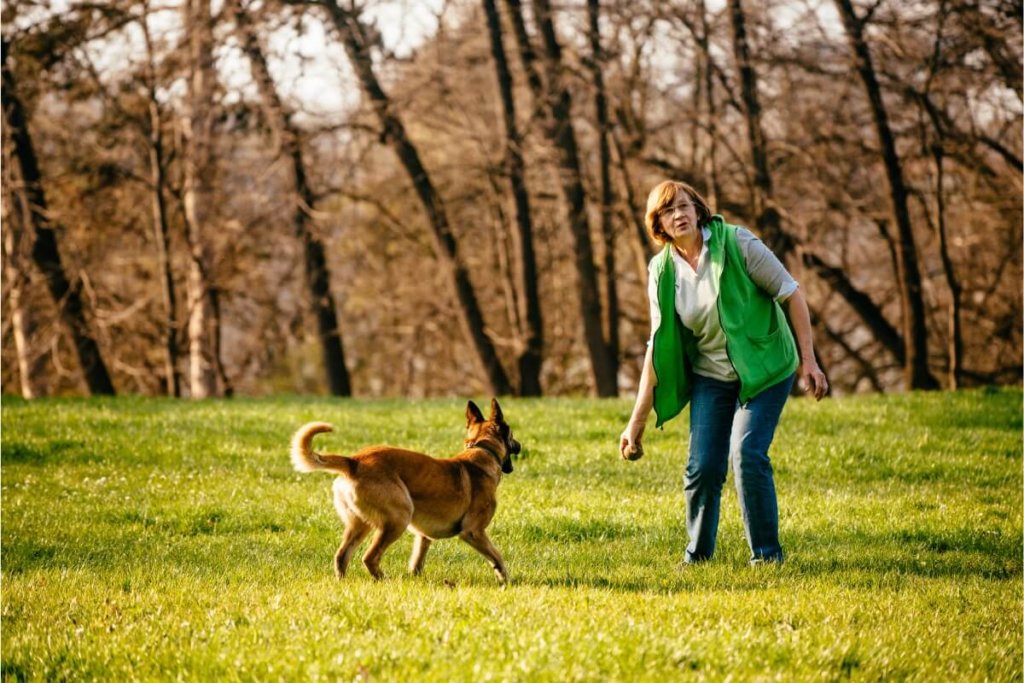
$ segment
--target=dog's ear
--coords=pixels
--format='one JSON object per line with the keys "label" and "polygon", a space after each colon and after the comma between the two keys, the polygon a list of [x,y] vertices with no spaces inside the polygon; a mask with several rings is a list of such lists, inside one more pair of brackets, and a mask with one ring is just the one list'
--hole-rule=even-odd
{"label": "dog's ear", "polygon": [[492,398],[491,407],[490,420],[500,423],[504,423],[503,414],[499,404],[496,399]]}
{"label": "dog's ear", "polygon": [[483,422],[484,418],[482,413],[478,407],[473,401],[469,401],[467,404],[466,414],[468,426],[478,422]]}

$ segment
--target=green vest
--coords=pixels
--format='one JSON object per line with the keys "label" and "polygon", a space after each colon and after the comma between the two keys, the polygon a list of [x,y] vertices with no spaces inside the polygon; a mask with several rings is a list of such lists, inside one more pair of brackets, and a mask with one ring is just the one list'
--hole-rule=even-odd
{"label": "green vest", "polygon": [[[717,306],[720,324],[726,336],[726,351],[740,381],[739,401],[745,403],[765,389],[785,379],[795,371],[798,365],[797,351],[793,336],[781,307],[749,278],[743,256],[736,239],[736,226],[727,224],[721,216],[714,215],[707,226],[712,233],[708,245],[711,259],[712,275],[718,282]],[[683,325],[675,309],[675,271],[670,244],[666,246],[653,263],[652,276],[657,278],[657,290],[661,321],[653,337],[652,359],[656,380],[653,399],[657,428],[679,414],[690,400],[693,361],[698,353],[696,335]]]}

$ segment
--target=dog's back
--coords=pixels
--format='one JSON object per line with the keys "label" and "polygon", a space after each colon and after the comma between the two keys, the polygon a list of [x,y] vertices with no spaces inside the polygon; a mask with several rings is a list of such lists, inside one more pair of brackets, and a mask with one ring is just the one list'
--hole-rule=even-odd
{"label": "dog's back", "polygon": [[443,489],[462,482],[462,467],[452,459],[439,460],[419,452],[384,445],[367,447],[349,456],[322,453],[312,450],[312,440],[316,435],[333,431],[333,425],[321,422],[311,422],[300,428],[292,438],[290,454],[292,465],[296,471],[306,473],[325,469],[343,475],[354,475],[358,470],[359,478],[386,479],[397,478],[409,487],[414,498],[422,487],[430,488],[431,480]]}

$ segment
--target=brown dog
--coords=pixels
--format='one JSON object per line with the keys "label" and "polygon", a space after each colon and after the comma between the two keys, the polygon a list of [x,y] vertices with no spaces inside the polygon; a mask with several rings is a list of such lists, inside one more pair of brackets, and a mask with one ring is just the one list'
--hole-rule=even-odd
{"label": "brown dog", "polygon": [[408,570],[414,574],[421,572],[427,550],[434,539],[457,536],[486,557],[503,584],[508,578],[502,557],[485,533],[496,509],[496,489],[503,473],[512,473],[511,455],[520,453],[520,444],[514,440],[497,401],[492,399],[490,417],[486,420],[472,400],[467,405],[467,432],[464,450],[450,459],[436,459],[421,453],[385,446],[368,447],[350,456],[319,454],[310,449],[315,434],[332,431],[332,425],[317,422],[306,424],[292,437],[291,460],[296,471],[330,470],[338,475],[333,486],[334,505],[345,525],[343,540],[335,556],[335,572],[340,579],[344,576],[353,552],[373,529],[376,533],[362,561],[374,578],[381,579],[380,561],[384,551],[408,529],[416,535]]}

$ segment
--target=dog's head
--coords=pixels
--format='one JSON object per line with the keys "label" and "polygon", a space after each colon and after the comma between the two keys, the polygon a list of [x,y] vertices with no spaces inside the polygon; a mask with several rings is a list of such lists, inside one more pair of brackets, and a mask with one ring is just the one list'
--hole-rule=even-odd
{"label": "dog's head", "polygon": [[521,453],[521,444],[513,438],[511,429],[504,419],[502,411],[497,401],[492,398],[491,405],[491,412],[489,418],[485,419],[481,411],[473,401],[468,402],[466,411],[467,421],[467,433],[465,442],[466,448],[477,447],[485,447],[489,450],[497,447],[495,454],[499,456],[501,461],[501,468],[504,473],[511,473],[513,469],[511,456]]}

